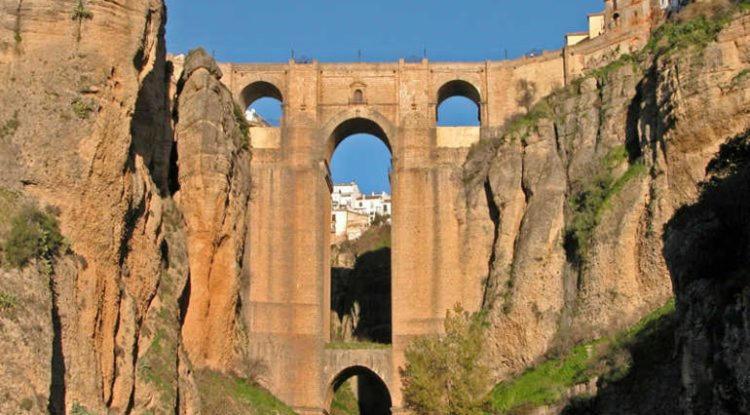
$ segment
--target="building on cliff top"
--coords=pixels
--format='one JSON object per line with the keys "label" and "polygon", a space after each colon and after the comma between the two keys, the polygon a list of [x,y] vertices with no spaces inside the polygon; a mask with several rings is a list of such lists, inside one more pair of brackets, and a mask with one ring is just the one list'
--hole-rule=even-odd
{"label": "building on cliff top", "polygon": [[678,10],[683,3],[679,0],[605,0],[605,11],[588,15],[588,31],[566,33],[565,40],[565,45],[569,47],[587,40],[594,39],[606,33],[622,31],[631,31],[640,27],[650,27],[656,24],[669,12]]}
{"label": "building on cliff top", "polygon": [[391,196],[385,192],[379,193],[363,194],[356,182],[334,184],[332,195],[332,220],[331,231],[333,235],[332,241],[336,243],[342,240],[350,240],[358,238],[378,217],[385,217],[389,224],[392,210]]}

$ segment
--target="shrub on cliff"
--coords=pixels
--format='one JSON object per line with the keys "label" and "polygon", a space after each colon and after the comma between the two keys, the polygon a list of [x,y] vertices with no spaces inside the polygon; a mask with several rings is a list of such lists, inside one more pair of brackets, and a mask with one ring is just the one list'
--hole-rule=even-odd
{"label": "shrub on cliff", "polygon": [[64,240],[60,232],[57,219],[51,214],[34,207],[29,207],[20,211],[12,220],[9,235],[3,246],[6,262],[13,267],[19,268],[24,266],[34,259],[51,260],[58,252],[63,244]]}
{"label": "shrub on cliff", "polygon": [[417,414],[479,415],[484,413],[488,400],[488,392],[492,386],[488,368],[482,364],[480,360],[486,323],[483,315],[467,313],[461,306],[456,306],[452,312],[448,312],[445,322],[445,334],[437,336],[425,336],[414,341],[407,349],[405,353],[407,363],[401,371],[403,382],[403,392],[406,406]]}

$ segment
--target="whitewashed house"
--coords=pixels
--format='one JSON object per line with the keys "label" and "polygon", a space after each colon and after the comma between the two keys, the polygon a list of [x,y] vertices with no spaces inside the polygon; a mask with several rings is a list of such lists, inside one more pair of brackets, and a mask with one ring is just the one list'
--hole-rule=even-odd
{"label": "whitewashed house", "polygon": [[356,182],[335,184],[332,193],[332,218],[331,229],[334,243],[346,239],[356,239],[369,227],[378,216],[386,217],[389,224],[392,213],[391,196],[387,193],[373,193],[369,195],[362,194]]}

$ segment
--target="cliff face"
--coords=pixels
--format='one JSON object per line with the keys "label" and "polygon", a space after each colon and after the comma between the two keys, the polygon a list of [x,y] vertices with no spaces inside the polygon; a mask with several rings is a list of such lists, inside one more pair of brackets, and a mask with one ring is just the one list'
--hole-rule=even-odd
{"label": "cliff face", "polygon": [[750,280],[748,276],[750,240],[750,224],[747,213],[750,208],[750,143],[747,131],[723,145],[720,152],[707,169],[710,178],[705,182],[699,200],[680,209],[669,223],[666,231],[664,253],[674,280],[680,324],[677,330],[677,340],[680,362],[683,395],[682,408],[689,413],[737,414],[750,412],[750,387],[747,376],[750,366],[750,337],[747,328],[750,324]]}
{"label": "cliff face", "polygon": [[0,116],[4,123],[12,120],[16,127],[2,138],[3,167],[0,180],[3,187],[17,190],[59,210],[62,229],[78,259],[70,271],[53,275],[53,301],[60,339],[52,353],[62,357],[51,371],[56,383],[51,390],[51,409],[58,412],[76,402],[98,411],[107,406],[118,412],[126,409],[136,384],[145,381],[134,370],[139,350],[145,349],[140,333],[147,323],[159,284],[162,207],[169,144],[169,117],[166,92],[165,48],[163,38],[164,7],[161,1],[135,0],[119,6],[110,1],[28,1],[5,2],[0,33],[0,99],[3,103]]}
{"label": "cliff face", "polygon": [[[667,30],[657,34],[649,49],[639,56],[626,56],[546,98],[528,114],[510,122],[497,136],[474,147],[465,165],[467,218],[478,229],[490,223],[495,235],[484,298],[491,320],[488,360],[500,377],[521,369],[549,351],[564,349],[572,342],[601,336],[634,323],[648,311],[664,303],[672,294],[671,276],[663,255],[663,227],[678,208],[695,200],[707,165],[722,143],[747,130],[750,101],[746,88],[750,38],[745,16],[724,27],[716,41],[685,46]],[[708,36],[704,27],[691,34]]]}
{"label": "cliff face", "polygon": [[[177,135],[173,134],[172,101],[164,37],[165,8],[162,0],[97,0],[77,1],[22,0],[3,3],[0,15],[0,188],[54,211],[69,246],[48,270],[33,263],[22,272],[2,271],[3,293],[13,299],[13,310],[3,310],[2,342],[18,346],[12,366],[3,356],[2,384],[9,410],[62,413],[78,407],[96,412],[124,413],[150,411],[156,413],[192,413],[198,406],[199,392],[192,380],[192,361],[226,371],[238,351],[234,351],[234,318],[244,249],[245,207],[249,193],[248,149],[243,142],[247,138],[235,121],[232,98],[219,82],[214,63],[205,57],[188,61],[191,68],[182,80]],[[19,386],[18,373],[28,374],[25,386]],[[210,277],[218,273],[225,277],[220,283]],[[182,331],[193,342],[182,343]],[[36,339],[26,336],[25,331],[33,331]]]}

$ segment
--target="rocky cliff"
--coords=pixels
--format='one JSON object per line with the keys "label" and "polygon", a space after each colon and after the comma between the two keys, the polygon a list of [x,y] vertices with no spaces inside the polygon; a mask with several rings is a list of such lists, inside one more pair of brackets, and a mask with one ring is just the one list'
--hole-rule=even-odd
{"label": "rocky cliff", "polygon": [[242,110],[236,118],[235,104],[230,92],[220,81],[221,71],[211,57],[200,49],[192,52],[187,58],[178,91],[177,122],[175,131],[179,171],[177,175],[179,186],[175,199],[185,218],[190,278],[190,296],[186,300],[186,312],[182,331],[188,351],[195,363],[217,369],[227,368],[234,354],[234,340],[236,336],[236,311],[239,301],[247,228],[247,206],[250,193],[249,146]]}
{"label": "rocky cliff", "polygon": [[543,356],[584,339],[600,337],[631,325],[649,311],[663,304],[673,295],[669,269],[664,258],[664,227],[678,208],[696,200],[707,166],[721,144],[748,129],[750,101],[746,86],[749,58],[748,17],[732,20],[724,15],[682,23],[673,21],[659,30],[643,53],[625,56],[553,93],[526,114],[511,120],[495,137],[484,140],[474,147],[464,167],[468,225],[495,230],[483,304],[491,319],[488,360],[500,378],[523,368]]}
{"label": "rocky cliff", "polygon": [[57,357],[51,370],[50,411],[59,412],[75,403],[96,410],[125,411],[131,404],[135,387],[149,388],[135,369],[139,351],[146,349],[147,336],[140,335],[150,324],[160,280],[162,260],[159,248],[164,239],[160,231],[166,182],[166,167],[170,144],[163,27],[165,6],[159,1],[130,1],[120,5],[109,1],[36,1],[4,2],[0,32],[1,121],[16,126],[4,134],[2,142],[3,165],[0,182],[4,188],[19,191],[58,211],[62,229],[75,259],[63,272],[57,270],[52,277],[52,321],[58,321],[52,354]]}
{"label": "rocky cliff", "polygon": [[748,138],[750,131],[746,131],[724,144],[705,172],[710,176],[703,184],[701,194],[697,201],[678,210],[666,228],[664,254],[673,277],[678,308],[679,324],[676,337],[681,371],[682,409],[688,413],[738,414],[750,412],[750,386],[748,382],[750,347],[750,336],[747,329],[750,324],[750,280],[748,276],[750,252],[750,224],[748,218],[750,206],[750,142]]}
{"label": "rocky cliff", "polygon": [[[249,189],[247,132],[236,118],[233,99],[219,81],[221,75],[212,59],[199,51],[187,58],[184,74],[173,74],[174,65],[167,62],[164,36],[165,6],[161,0],[73,0],[67,1],[23,0],[3,2],[0,20],[0,188],[6,193],[55,217],[66,243],[56,256],[34,259],[20,271],[2,271],[2,343],[15,352],[3,356],[2,377],[3,412],[21,409],[35,413],[77,411],[104,413],[200,413],[202,389],[193,379],[193,363],[224,372],[244,372],[241,349],[234,346],[242,331],[235,323],[244,254],[245,215]],[[1,225],[7,227],[16,206]]]}

